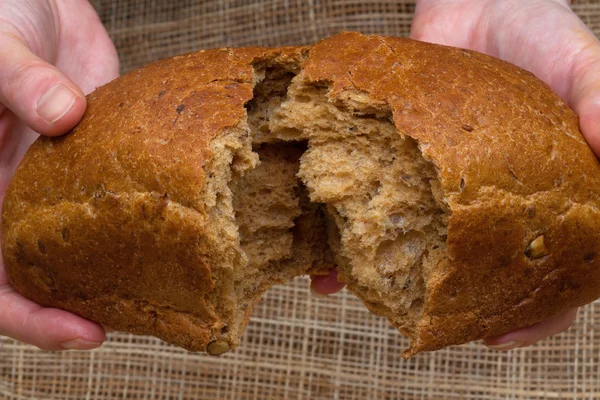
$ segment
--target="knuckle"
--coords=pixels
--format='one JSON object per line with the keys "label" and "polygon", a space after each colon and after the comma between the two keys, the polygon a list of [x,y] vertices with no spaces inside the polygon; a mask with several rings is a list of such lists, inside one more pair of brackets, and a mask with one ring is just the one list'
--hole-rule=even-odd
{"label": "knuckle", "polygon": [[40,61],[34,59],[24,62],[19,62],[12,66],[7,75],[5,82],[0,82],[1,85],[6,89],[15,92],[24,86],[27,86],[31,81],[37,77],[44,66],[44,62],[40,60]]}

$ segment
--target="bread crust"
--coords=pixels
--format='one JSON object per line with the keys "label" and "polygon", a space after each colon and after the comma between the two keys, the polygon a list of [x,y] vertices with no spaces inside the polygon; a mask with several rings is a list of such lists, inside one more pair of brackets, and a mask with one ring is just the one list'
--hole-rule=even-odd
{"label": "bread crust", "polygon": [[[331,84],[330,99],[345,102],[349,93],[363,93],[372,107],[390,110],[399,133],[416,139],[425,158],[437,167],[443,191],[443,202],[449,216],[447,256],[428,274],[424,310],[406,356],[474,340],[538,322],[600,297],[600,243],[596,234],[599,227],[600,167],[579,131],[577,117],[549,88],[531,74],[505,62],[475,52],[397,38],[342,33],[308,48],[253,49],[214,49],[164,60],[127,74],[90,94],[84,120],[69,134],[60,138],[39,138],[28,151],[8,189],[3,206],[3,258],[10,281],[19,292],[42,305],[63,308],[123,331],[152,335],[193,351],[205,351],[208,343],[225,338],[235,346],[238,338],[225,332],[217,307],[231,307],[232,296],[211,297],[219,279],[226,279],[231,272],[214,263],[217,238],[206,236],[206,209],[200,194],[207,178],[205,166],[211,162],[210,142],[228,129],[244,129],[244,104],[253,97],[253,64],[273,60],[301,66],[302,80]],[[526,252],[530,242],[541,235],[548,254],[534,259]]]}

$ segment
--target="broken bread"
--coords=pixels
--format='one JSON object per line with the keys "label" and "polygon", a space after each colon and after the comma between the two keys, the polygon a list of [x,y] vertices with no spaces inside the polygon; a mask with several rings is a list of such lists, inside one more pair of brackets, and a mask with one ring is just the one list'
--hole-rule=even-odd
{"label": "broken bread", "polygon": [[371,311],[386,318],[412,341],[405,357],[530,325],[600,297],[599,227],[600,166],[578,130],[577,116],[535,76],[501,60],[470,51],[397,38],[343,33],[308,47],[224,49],[202,51],[163,60],[130,73],[90,93],[85,117],[71,133],[57,138],[40,137],[29,149],[8,188],[2,210],[2,251],[9,280],[18,292],[42,305],[62,308],[122,331],[155,336],[190,350],[220,354],[237,346],[255,304],[269,287],[303,274],[321,274],[336,266],[340,277]]}

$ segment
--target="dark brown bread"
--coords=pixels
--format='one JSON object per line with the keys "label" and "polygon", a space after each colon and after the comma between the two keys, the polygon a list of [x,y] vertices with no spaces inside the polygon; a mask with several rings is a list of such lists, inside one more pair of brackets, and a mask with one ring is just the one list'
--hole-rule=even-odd
{"label": "dark brown bread", "polygon": [[412,340],[407,356],[529,325],[600,297],[599,239],[600,166],[579,132],[576,116],[542,81],[512,65],[474,52],[396,38],[343,33],[306,48],[210,50],[164,60],[127,74],[90,94],[84,120],[69,134],[58,139],[40,138],[27,153],[7,191],[3,206],[3,258],[11,283],[22,294],[43,305],[63,308],[123,331],[156,336],[187,349],[217,354],[236,346],[254,304],[269,286],[301,274],[321,272],[336,263],[344,280],[372,311],[385,316]]}

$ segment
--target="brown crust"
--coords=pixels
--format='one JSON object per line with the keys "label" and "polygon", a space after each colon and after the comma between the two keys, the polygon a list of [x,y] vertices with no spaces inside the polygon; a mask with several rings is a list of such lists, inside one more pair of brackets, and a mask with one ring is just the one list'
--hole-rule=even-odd
{"label": "brown crust", "polygon": [[[417,140],[425,157],[438,168],[450,216],[448,231],[448,256],[429,277],[424,312],[407,355],[473,340],[539,321],[600,297],[600,242],[596,237],[599,226],[600,171],[598,162],[580,134],[576,117],[550,89],[530,74],[507,63],[473,52],[401,39],[343,33],[313,45],[302,72],[305,79],[332,83],[331,98],[345,100],[349,91],[366,93],[375,107],[390,109],[399,132]],[[279,57],[279,62],[299,63],[306,48],[214,50],[179,56],[147,66],[109,84],[90,95],[86,115],[74,132],[59,139],[39,139],[26,155],[8,189],[3,208],[3,255],[9,278],[17,290],[41,304],[62,307],[114,327],[136,333],[153,335],[191,350],[205,350],[208,343],[221,337],[222,324],[209,297],[217,277],[228,273],[210,262],[212,240],[204,235],[205,212],[200,193],[205,180],[204,166],[210,162],[209,142],[226,129],[238,127],[245,116],[243,106],[252,96],[252,63]],[[525,253],[530,241],[543,234],[548,255],[532,260]],[[125,270],[107,267],[124,264]]]}

